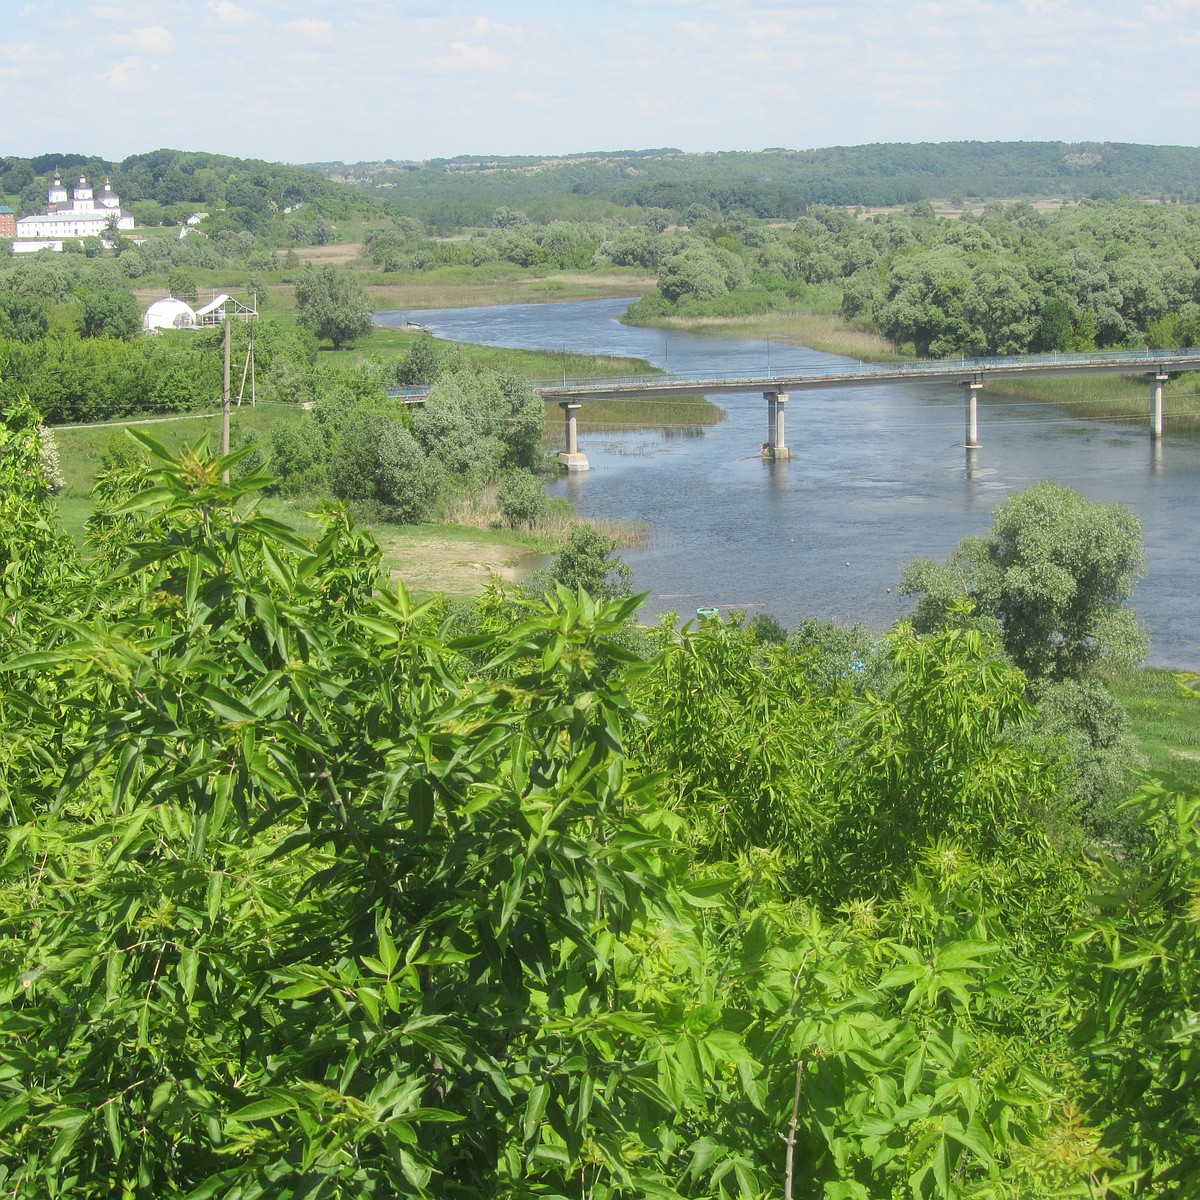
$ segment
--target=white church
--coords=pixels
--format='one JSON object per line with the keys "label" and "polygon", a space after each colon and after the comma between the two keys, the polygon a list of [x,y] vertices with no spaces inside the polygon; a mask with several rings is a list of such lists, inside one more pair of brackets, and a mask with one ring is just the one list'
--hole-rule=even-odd
{"label": "white church", "polygon": [[64,239],[104,237],[110,229],[129,230],[134,229],[134,217],[120,208],[120,202],[107,179],[98,197],[82,174],[70,197],[57,174],[49,191],[45,212],[20,218],[16,223],[16,237],[13,243],[13,253],[30,253],[45,249],[61,251]]}

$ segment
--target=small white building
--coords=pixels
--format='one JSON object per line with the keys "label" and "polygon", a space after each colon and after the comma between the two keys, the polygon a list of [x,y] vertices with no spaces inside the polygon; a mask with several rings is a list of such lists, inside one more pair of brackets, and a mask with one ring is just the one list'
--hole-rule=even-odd
{"label": "small white building", "polygon": [[120,208],[120,202],[107,179],[98,197],[82,174],[69,199],[60,178],[56,175],[49,191],[45,212],[20,218],[16,223],[16,235],[13,248],[16,253],[48,248],[61,250],[63,239],[103,237],[112,229],[131,230],[135,227],[134,217]]}
{"label": "small white building", "polygon": [[198,324],[195,311],[184,301],[171,297],[167,297],[152,303],[147,310],[142,319],[143,330],[149,334],[162,329],[196,329]]}
{"label": "small white building", "polygon": [[149,334],[164,329],[180,329],[195,330],[200,328],[218,326],[231,319],[246,321],[255,319],[258,315],[255,307],[250,306],[225,293],[219,293],[203,306],[194,309],[183,301],[174,297],[167,297],[154,302],[148,308],[142,319],[143,330]]}

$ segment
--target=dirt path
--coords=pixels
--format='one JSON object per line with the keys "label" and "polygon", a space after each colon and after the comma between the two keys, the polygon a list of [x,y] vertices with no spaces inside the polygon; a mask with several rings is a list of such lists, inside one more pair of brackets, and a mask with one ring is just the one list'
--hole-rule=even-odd
{"label": "dirt path", "polygon": [[542,565],[544,556],[524,548],[500,543],[483,535],[472,537],[468,531],[450,537],[413,531],[384,534],[377,526],[375,531],[382,544],[385,564],[394,578],[400,578],[411,592],[441,592],[453,596],[475,596],[484,589],[494,575],[507,582],[520,580]]}

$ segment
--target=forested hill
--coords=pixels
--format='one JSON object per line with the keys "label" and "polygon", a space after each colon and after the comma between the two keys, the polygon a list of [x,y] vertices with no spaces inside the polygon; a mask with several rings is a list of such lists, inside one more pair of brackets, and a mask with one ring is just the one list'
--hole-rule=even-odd
{"label": "forested hill", "polygon": [[338,183],[320,173],[300,167],[204,152],[159,149],[112,162],[82,153],[52,152],[28,158],[10,156],[0,159],[0,196],[22,215],[43,210],[49,185],[57,173],[68,183],[82,174],[97,185],[108,178],[125,208],[132,211],[139,225],[179,224],[197,210],[209,210],[213,220],[204,228],[210,234],[222,228],[248,231],[261,238],[279,240],[281,229],[290,214],[303,210],[306,221],[318,217],[332,221],[382,216],[384,207],[379,200]]}
{"label": "forested hill", "polygon": [[528,210],[530,201],[568,195],[616,205],[684,209],[694,203],[721,210],[744,209],[764,218],[796,218],[807,204],[894,205],[948,197],[1013,198],[1049,195],[1070,197],[1128,195],[1200,199],[1200,148],[1111,143],[1013,142],[950,142],[910,144],[880,144],[799,151],[777,148],[756,152],[686,153],[673,149],[576,154],[559,157],[461,157],[420,162],[314,163],[312,169],[401,203],[412,215],[425,215],[431,199],[497,204],[515,202]]}
{"label": "forested hill", "polygon": [[214,214],[207,233],[224,227],[279,244],[285,224],[302,208],[306,220],[376,219],[396,210],[424,221],[431,231],[446,233],[490,224],[497,207],[517,208],[536,221],[605,219],[635,210],[660,210],[665,221],[686,220],[691,206],[718,213],[743,212],[764,219],[798,219],[809,205],[890,206],[930,199],[979,200],[1057,196],[1066,198],[1136,196],[1200,202],[1200,147],[1165,147],[1112,143],[1012,142],[955,142],[838,147],[800,151],[778,148],[755,152],[686,153],[673,148],[578,153],[555,157],[464,156],[415,162],[319,163],[299,166],[236,158],[214,153],[163,149],[133,155],[118,163],[80,153],[52,152],[29,158],[0,158],[0,198],[22,214],[41,210],[53,174],[107,179],[141,225],[178,224],[199,208]]}

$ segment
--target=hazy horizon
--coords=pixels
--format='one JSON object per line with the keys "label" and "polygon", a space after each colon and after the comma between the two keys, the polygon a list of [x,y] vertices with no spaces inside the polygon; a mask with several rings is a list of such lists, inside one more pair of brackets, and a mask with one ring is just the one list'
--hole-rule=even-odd
{"label": "hazy horizon", "polygon": [[687,152],[820,148],[892,142],[1047,141],[1196,145],[1200,99],[1189,54],[1200,41],[1200,0],[1170,0],[1138,5],[1073,0],[849,1],[841,6],[780,0],[584,0],[568,6],[540,0],[478,0],[473,5],[363,0],[341,7],[328,0],[107,0],[74,6],[58,0],[36,5],[0,0],[9,35],[0,47],[0,74],[11,113],[2,152],[24,156],[76,148],[114,161],[158,147],[211,150],[235,156],[301,163],[587,153],[579,147],[676,147]]}

